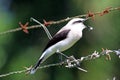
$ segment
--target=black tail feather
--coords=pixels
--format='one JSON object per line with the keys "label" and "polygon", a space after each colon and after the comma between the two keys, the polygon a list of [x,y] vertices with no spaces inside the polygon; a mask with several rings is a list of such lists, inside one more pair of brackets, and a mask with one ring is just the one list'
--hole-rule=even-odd
{"label": "black tail feather", "polygon": [[34,69],[37,69],[41,63],[41,62],[43,59],[43,58],[39,60],[35,66]]}
{"label": "black tail feather", "polygon": [[40,59],[39,60],[35,66],[31,69],[30,74],[34,74],[35,73],[37,69],[40,65],[43,59],[44,58]]}

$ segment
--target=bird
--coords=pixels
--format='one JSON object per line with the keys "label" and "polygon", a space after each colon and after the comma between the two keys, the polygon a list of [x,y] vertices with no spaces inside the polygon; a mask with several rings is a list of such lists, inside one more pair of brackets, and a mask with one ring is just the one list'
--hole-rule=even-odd
{"label": "bird", "polygon": [[82,38],[82,33],[83,35],[82,31],[89,26],[84,25],[84,21],[88,20],[88,18],[74,18],[72,19],[63,27],[54,35],[52,39],[50,39],[43,51],[41,56],[40,57],[38,61],[35,65],[35,67],[34,65],[30,71],[30,74],[34,74],[40,65],[48,58],[52,55],[56,53],[57,52],[62,52],[70,48],[71,47],[78,41]]}

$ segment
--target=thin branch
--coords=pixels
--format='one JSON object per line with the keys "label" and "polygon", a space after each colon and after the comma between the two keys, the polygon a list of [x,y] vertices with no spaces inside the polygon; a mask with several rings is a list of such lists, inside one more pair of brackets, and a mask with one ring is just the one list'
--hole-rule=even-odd
{"label": "thin branch", "polygon": [[[102,49],[102,51],[100,52],[95,51],[90,55],[84,57],[78,58],[80,59],[75,59],[74,56],[71,56],[63,61],[58,63],[52,64],[41,66],[37,69],[42,69],[55,66],[64,66],[68,68],[76,68],[82,71],[87,72],[87,71],[81,68],[80,64],[84,61],[89,61],[95,59],[97,59],[103,56],[107,56],[106,57],[107,60],[111,60],[110,52],[111,53],[113,53],[120,57],[120,49],[116,50],[114,50]],[[4,77],[14,74],[26,73],[30,71],[32,67],[28,68],[27,68],[23,70],[11,72],[5,74],[1,74],[0,77]]]}
{"label": "thin branch", "polygon": [[[90,17],[88,18],[92,17],[92,18],[97,15],[103,16],[104,15],[112,11],[120,10],[120,7],[113,8],[109,7],[111,8],[107,8],[99,12],[93,12],[95,13],[91,12],[92,13],[89,12],[85,14],[81,15],[77,15],[77,16],[70,17],[56,21],[50,21],[46,22],[44,19],[44,25],[47,25],[45,26],[49,25],[53,25],[62,23],[70,20],[74,18],[86,17]],[[1,32],[0,31],[0,35],[6,34],[9,33],[16,32],[22,30],[22,28],[15,28],[17,29],[12,29],[7,31]],[[39,25],[32,25],[34,26],[29,26],[25,28],[27,29],[31,29],[38,28],[42,27]]]}
{"label": "thin branch", "polygon": [[37,23],[41,26],[42,26],[47,35],[50,40],[52,39],[52,37],[49,31],[46,27],[46,26],[41,23],[37,20],[33,18],[31,18],[31,20]]}

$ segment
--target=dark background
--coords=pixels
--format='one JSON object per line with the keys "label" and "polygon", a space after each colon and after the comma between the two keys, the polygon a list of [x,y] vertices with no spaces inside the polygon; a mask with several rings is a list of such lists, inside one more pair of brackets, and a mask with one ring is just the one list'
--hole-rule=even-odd
{"label": "dark background", "polygon": [[[19,27],[19,23],[20,21],[24,24],[30,21],[30,17],[33,17],[43,23],[43,19],[48,20],[46,21],[54,20],[58,20],[73,16],[74,16],[87,13],[89,11],[95,12],[97,11],[101,11],[108,7],[119,7],[120,5],[120,1],[118,0],[64,0],[13,0],[0,0],[0,32],[1,32]],[[46,35],[43,29],[41,28],[37,28],[39,29],[33,29],[29,30],[29,34],[25,34],[24,32],[20,31],[3,35],[0,35],[0,74],[7,73],[13,71],[22,70],[26,66],[28,67],[35,64],[41,54],[41,53],[48,41],[49,40]],[[120,61],[118,57],[113,54],[111,56],[112,60],[110,61],[105,60],[105,56],[98,59],[84,62],[81,66],[83,68],[88,70],[88,72],[86,73],[74,68],[70,69],[66,68],[62,66],[55,67],[51,67],[39,70],[33,75],[18,74],[12,75],[6,77],[0,78],[0,80],[105,80],[109,79],[112,80],[113,76],[120,80],[120,71],[119,69],[120,65]],[[85,30],[84,31],[83,38],[76,44],[71,48],[69,50],[65,51],[66,55],[73,55],[77,58],[80,58],[81,56],[85,56],[95,51],[96,50],[100,52],[102,47],[103,48],[114,49],[119,49],[120,47],[120,11],[115,11],[103,16],[97,16],[94,20],[90,20],[85,24],[94,27],[93,31]],[[48,28],[52,35],[54,35],[60,28],[66,24],[66,21],[65,23],[54,25]],[[56,54],[47,59],[46,61],[43,65],[51,63],[55,63],[61,61],[57,58],[59,58],[57,54]],[[32,22],[31,21],[29,25],[34,25],[37,23]]]}

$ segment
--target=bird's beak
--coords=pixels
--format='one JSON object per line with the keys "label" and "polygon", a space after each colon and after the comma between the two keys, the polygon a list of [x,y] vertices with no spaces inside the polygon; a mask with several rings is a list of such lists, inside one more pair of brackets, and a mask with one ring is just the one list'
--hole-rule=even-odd
{"label": "bird's beak", "polygon": [[[88,26],[85,27],[88,28],[90,31],[94,29],[92,28],[94,27]],[[90,18],[86,18],[82,21],[84,22],[88,20]]]}
{"label": "bird's beak", "polygon": [[93,30],[93,27],[89,26],[86,27],[90,30],[89,31]]}

